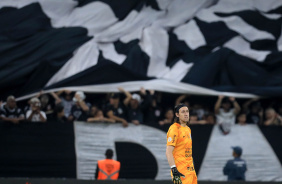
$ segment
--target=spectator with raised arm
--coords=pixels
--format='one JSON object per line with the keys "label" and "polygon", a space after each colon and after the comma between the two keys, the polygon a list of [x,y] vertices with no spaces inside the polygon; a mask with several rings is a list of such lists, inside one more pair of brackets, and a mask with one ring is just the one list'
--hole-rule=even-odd
{"label": "spectator with raised arm", "polygon": [[56,92],[58,93],[51,92],[51,94],[55,100],[55,104],[59,104],[59,103],[64,107],[64,111],[65,117],[69,118],[71,113],[71,110],[75,103],[73,100],[73,96],[72,94],[73,92],[69,90],[62,90],[60,91]]}
{"label": "spectator with raised arm", "polygon": [[127,109],[128,109],[127,111],[128,121],[132,122],[133,124],[138,125],[141,123],[143,123],[143,119],[144,119],[142,110],[140,108],[141,98],[139,94],[135,93],[131,95],[133,96],[132,97],[129,104]]}
{"label": "spectator with raised arm", "polygon": [[131,98],[131,94],[123,89],[124,88],[118,88],[120,92],[122,92],[126,97],[121,103],[120,100],[120,94],[116,93],[111,93],[109,101],[109,103],[106,107],[106,113],[107,117],[116,121],[117,122],[121,122],[124,127],[126,127],[128,126],[127,117],[127,111],[126,107],[128,104]]}
{"label": "spectator with raised arm", "polygon": [[25,119],[25,118],[24,114],[21,109],[17,107],[16,100],[14,96],[8,96],[6,102],[6,104],[1,107],[0,110],[0,116],[1,120],[10,122],[16,124],[17,124],[21,121]]}
{"label": "spectator with raised arm", "polygon": [[39,98],[41,105],[41,110],[45,112],[47,114],[45,115],[52,114],[53,112],[54,104],[51,104],[49,96],[49,94],[43,94],[43,91],[41,90],[36,97]]}
{"label": "spectator with raised arm", "polygon": [[128,120],[131,122],[136,125],[143,124],[144,120],[144,111],[148,108],[151,103],[151,101],[152,99],[150,94],[147,94],[146,90],[142,87],[141,86],[140,92],[144,98],[142,102],[141,96],[137,93],[132,94],[128,105],[127,106],[128,112],[127,110]]}
{"label": "spectator with raised arm", "polygon": [[161,96],[160,92],[156,92],[153,90],[145,90],[145,92],[142,92],[142,88],[140,92],[140,93],[143,97],[143,99],[145,95],[149,95],[149,102],[148,106],[144,111],[144,124],[147,124],[153,126],[158,126],[160,125],[156,123],[161,119],[162,112],[162,108],[163,109],[161,105],[160,106],[161,100]]}
{"label": "spectator with raised arm", "polygon": [[[239,105],[236,101],[234,97],[231,97],[227,98],[221,95],[220,95],[215,105],[214,109],[216,116],[216,120],[219,125],[219,127],[223,134],[226,135],[230,132],[231,128],[231,126],[235,124],[236,116],[240,111],[241,109]],[[231,108],[232,106],[230,105],[233,105],[233,108]]]}
{"label": "spectator with raised arm", "polygon": [[71,109],[71,113],[69,117],[68,118],[69,121],[75,121],[73,120],[82,121],[86,121],[91,107],[91,104],[87,102],[85,102],[86,97],[84,93],[85,92],[79,91],[78,90],[75,94],[74,98],[73,96],[73,100],[75,104],[76,105],[73,105]]}

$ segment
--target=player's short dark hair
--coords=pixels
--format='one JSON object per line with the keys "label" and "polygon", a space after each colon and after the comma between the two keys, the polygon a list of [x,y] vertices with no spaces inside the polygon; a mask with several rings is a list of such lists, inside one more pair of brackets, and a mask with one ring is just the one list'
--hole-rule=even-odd
{"label": "player's short dark hair", "polygon": [[[188,106],[182,103],[179,104],[174,107],[174,115],[173,121],[177,123],[180,123],[179,119],[175,114],[178,113],[179,113],[179,109],[183,107],[187,107],[189,110]],[[189,121],[187,124],[188,127],[189,123]]]}
{"label": "player's short dark hair", "polygon": [[113,156],[113,150],[111,149],[107,149],[105,154],[106,156],[106,158],[111,159]]}

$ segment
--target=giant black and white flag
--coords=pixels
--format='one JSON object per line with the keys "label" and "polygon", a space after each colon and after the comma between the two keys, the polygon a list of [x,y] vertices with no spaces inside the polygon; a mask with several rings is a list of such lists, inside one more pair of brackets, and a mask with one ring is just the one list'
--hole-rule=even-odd
{"label": "giant black and white flag", "polygon": [[52,0],[0,0],[0,89],[2,98],[10,94],[21,97],[43,90],[47,91],[57,90],[64,88],[89,92],[102,92],[117,91],[117,87],[121,86],[130,91],[139,90],[141,86],[148,88],[167,92],[209,95],[228,94],[238,97],[267,96],[280,96],[282,92],[282,0],[241,0],[237,1],[229,0],[124,0],[115,1],[105,0],[66,0],[62,1]]}

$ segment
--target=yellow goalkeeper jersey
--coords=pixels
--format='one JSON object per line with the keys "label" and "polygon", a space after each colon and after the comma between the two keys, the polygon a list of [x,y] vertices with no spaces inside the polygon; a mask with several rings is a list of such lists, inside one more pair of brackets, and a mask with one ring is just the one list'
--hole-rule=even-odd
{"label": "yellow goalkeeper jersey", "polygon": [[170,127],[167,133],[167,145],[169,145],[174,146],[173,155],[177,169],[181,172],[181,171],[186,173],[191,171],[195,172],[193,163],[192,152],[192,144],[191,129],[188,127],[182,127],[179,123],[175,123],[170,126]]}

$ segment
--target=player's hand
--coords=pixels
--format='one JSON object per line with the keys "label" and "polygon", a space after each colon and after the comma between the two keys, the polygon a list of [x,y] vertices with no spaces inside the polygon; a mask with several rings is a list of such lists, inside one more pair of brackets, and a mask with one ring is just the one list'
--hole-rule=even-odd
{"label": "player's hand", "polygon": [[173,177],[173,183],[176,184],[182,184],[181,178],[179,177],[184,177],[185,179],[185,175],[184,175],[178,171],[176,167],[175,167],[171,168],[171,169]]}

